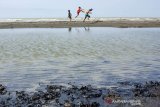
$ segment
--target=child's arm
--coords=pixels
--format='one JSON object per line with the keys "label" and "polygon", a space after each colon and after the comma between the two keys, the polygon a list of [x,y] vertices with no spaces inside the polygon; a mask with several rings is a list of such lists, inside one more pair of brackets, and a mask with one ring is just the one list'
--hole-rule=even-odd
{"label": "child's arm", "polygon": [[85,13],[85,10],[83,9],[80,10],[84,13]]}
{"label": "child's arm", "polygon": [[90,12],[89,10],[89,14],[92,14],[91,10]]}

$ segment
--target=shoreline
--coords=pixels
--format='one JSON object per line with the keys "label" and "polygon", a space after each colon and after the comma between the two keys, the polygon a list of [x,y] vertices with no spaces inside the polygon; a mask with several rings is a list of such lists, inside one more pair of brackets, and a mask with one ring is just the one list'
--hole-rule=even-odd
{"label": "shoreline", "polygon": [[34,19],[28,18],[20,19],[0,19],[0,29],[7,28],[59,28],[76,27],[114,27],[123,28],[127,28],[134,27],[132,28],[150,27],[160,27],[160,18],[92,18],[89,20],[85,20],[87,21],[83,22],[83,18],[78,18],[74,19],[70,22],[67,18],[33,18]]}
{"label": "shoreline", "polygon": [[156,81],[146,81],[146,83],[134,83],[127,81],[123,81],[125,82],[119,82],[119,87],[101,88],[97,88],[90,85],[83,85],[79,86],[72,84],[68,83],[68,86],[58,85],[53,84],[47,85],[42,85],[45,87],[34,92],[20,91],[8,91],[7,87],[1,84],[0,85],[0,106],[4,107],[7,106],[18,106],[31,107],[35,106],[42,107],[54,107],[52,106],[61,107],[103,107],[107,106],[111,107],[120,106],[130,107],[134,106],[138,106],[150,107],[154,105],[154,107],[159,107],[160,89],[160,82]]}

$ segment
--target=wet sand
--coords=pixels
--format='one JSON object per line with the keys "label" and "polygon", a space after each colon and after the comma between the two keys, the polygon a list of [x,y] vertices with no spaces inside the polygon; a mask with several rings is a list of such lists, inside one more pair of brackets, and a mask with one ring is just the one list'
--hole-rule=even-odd
{"label": "wet sand", "polygon": [[89,20],[85,20],[87,21],[83,22],[83,18],[80,18],[74,19],[70,22],[68,19],[62,18],[54,18],[46,19],[38,18],[36,19],[0,19],[0,28],[57,28],[74,27],[120,27],[124,28],[133,27],[160,27],[160,18],[92,18]]}

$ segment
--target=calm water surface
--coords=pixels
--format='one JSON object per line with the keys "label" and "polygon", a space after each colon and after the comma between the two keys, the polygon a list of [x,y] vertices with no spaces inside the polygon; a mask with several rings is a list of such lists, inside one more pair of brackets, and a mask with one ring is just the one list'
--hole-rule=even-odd
{"label": "calm water surface", "polygon": [[6,85],[9,89],[14,90],[23,90],[32,91],[41,85],[46,84],[66,84],[70,82],[77,84],[91,84],[100,87],[105,87],[112,86],[116,85],[118,81],[136,81],[141,82],[151,80],[160,80],[160,28],[93,28],[59,28],[55,29],[45,28],[44,29],[40,28],[41,29],[0,29],[0,83]]}

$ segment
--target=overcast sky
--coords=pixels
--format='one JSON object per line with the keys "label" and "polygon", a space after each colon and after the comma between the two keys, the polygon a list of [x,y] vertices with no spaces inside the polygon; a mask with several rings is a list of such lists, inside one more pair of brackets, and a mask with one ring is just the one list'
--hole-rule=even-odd
{"label": "overcast sky", "polygon": [[[160,17],[160,0],[0,0],[0,18],[43,18],[62,17],[67,17],[67,10],[70,9],[72,13],[73,16],[75,16],[77,7],[80,6],[85,9],[93,8],[94,10],[92,15],[90,16],[95,17]],[[83,14],[79,15],[82,17],[85,15]]]}

